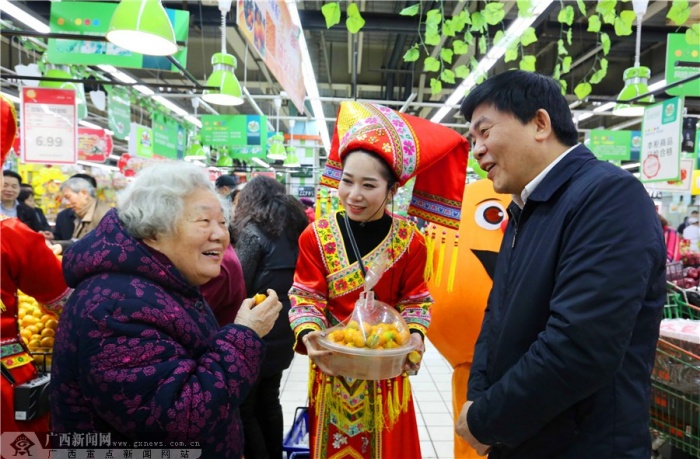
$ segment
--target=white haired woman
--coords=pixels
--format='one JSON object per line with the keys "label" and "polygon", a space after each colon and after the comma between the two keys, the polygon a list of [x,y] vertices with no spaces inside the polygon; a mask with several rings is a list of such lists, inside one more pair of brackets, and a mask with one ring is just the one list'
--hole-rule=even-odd
{"label": "white haired woman", "polygon": [[64,308],[55,342],[51,389],[52,431],[57,432],[110,432],[113,439],[200,442],[202,457],[237,458],[241,456],[243,437],[238,408],[258,376],[264,352],[262,337],[270,331],[281,308],[275,292],[269,289],[267,299],[255,307],[252,298],[243,302],[234,322],[220,328],[197,287],[218,275],[229,237],[225,207],[202,169],[190,164],[174,162],[143,170],[133,183],[118,196],[117,208],[110,210],[95,229],[68,249],[63,259],[64,276],[76,292]]}

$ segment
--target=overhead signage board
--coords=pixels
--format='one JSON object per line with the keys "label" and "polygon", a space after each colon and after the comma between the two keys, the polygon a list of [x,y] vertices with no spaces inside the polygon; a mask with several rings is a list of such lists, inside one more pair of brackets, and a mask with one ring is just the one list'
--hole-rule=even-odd
{"label": "overhead signage board", "polygon": [[22,91],[21,110],[21,159],[25,163],[60,164],[75,164],[77,160],[77,127],[76,94],[73,89],[60,89],[24,87]]}
{"label": "overhead signage board", "polygon": [[[88,65],[110,65],[118,67],[151,69],[178,72],[178,68],[165,57],[144,55],[132,52],[106,41],[99,41],[64,39],[49,39],[48,60],[53,64]],[[112,16],[119,3],[83,2],[51,2],[50,23],[50,33],[60,33],[99,36],[105,36]],[[174,29],[176,41],[187,41],[189,29],[189,11],[165,9]],[[187,68],[187,48],[185,47],[173,56],[183,67]]]}
{"label": "overhead signage board", "polygon": [[640,178],[642,182],[675,181],[680,179],[680,156],[682,121],[683,98],[676,97],[648,107],[645,109],[642,126],[642,146],[640,158]]}
{"label": "overhead signage board", "polygon": [[629,160],[631,155],[632,139],[632,131],[616,130],[618,131],[597,129],[590,131],[590,138],[589,149],[601,160],[612,160],[614,161]]}
{"label": "overhead signage board", "polygon": [[262,151],[266,151],[268,134],[267,133],[267,120],[265,116],[255,115],[202,115],[200,119],[202,123],[202,127],[200,131],[201,140],[204,145],[217,146],[227,146],[232,152],[239,147],[258,147],[257,150]]}
{"label": "overhead signage board", "polygon": [[[687,43],[686,33],[672,33],[667,35],[666,70],[665,74],[666,84],[668,85],[695,75],[700,74],[700,45]],[[666,90],[667,94],[675,96],[685,96],[700,97],[700,78],[691,81],[675,87]]]}
{"label": "overhead signage board", "polygon": [[293,24],[285,0],[237,0],[237,23],[239,31],[257,52],[268,68],[286,92],[300,113],[305,113],[304,102],[306,94],[302,71],[302,62],[299,36],[302,32],[299,26]]}

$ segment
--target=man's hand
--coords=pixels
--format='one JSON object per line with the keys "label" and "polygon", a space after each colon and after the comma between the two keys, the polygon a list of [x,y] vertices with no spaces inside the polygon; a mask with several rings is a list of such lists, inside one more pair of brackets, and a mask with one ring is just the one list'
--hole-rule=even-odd
{"label": "man's hand", "polygon": [[473,401],[467,401],[463,406],[458,418],[455,429],[456,434],[468,442],[471,447],[474,448],[479,456],[485,456],[489,453],[491,446],[480,443],[471,433],[467,422],[467,413],[470,407],[473,403]]}

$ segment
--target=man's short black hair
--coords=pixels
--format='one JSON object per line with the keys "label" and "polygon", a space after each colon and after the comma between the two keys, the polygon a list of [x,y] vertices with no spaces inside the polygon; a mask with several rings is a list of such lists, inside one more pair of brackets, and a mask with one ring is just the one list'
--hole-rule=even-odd
{"label": "man's short black hair", "polygon": [[17,179],[20,185],[22,184],[22,177],[17,172],[7,169],[9,170],[3,170],[3,177],[12,177]]}
{"label": "man's short black hair", "polygon": [[215,184],[216,188],[220,188],[226,186],[232,188],[238,185],[239,182],[236,176],[230,175],[221,175],[216,179]]}
{"label": "man's short black hair", "polygon": [[460,111],[467,121],[471,121],[474,110],[483,104],[493,105],[499,111],[511,114],[524,124],[530,122],[535,116],[539,109],[544,109],[550,116],[553,131],[557,139],[566,146],[574,146],[578,141],[578,133],[573,121],[571,112],[558,82],[552,78],[541,74],[519,70],[513,70],[504,72],[489,78],[474,88],[467,96],[462,103]]}

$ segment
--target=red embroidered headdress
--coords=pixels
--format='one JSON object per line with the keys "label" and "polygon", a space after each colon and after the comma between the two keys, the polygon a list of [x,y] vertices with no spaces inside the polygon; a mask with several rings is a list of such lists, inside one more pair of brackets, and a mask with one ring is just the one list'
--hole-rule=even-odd
{"label": "red embroidered headdress", "polygon": [[4,161],[12,146],[17,132],[17,117],[13,102],[3,96],[0,95],[0,164],[4,164]]}
{"label": "red embroidered headdress", "polygon": [[381,105],[353,101],[341,102],[327,163],[320,184],[336,188],[342,175],[342,160],[347,153],[357,150],[366,150],[377,154],[388,163],[402,186],[412,177],[416,177],[408,213],[428,221],[454,228],[459,227],[461,204],[465,184],[469,147],[468,141],[454,130],[418,117],[401,113]]}

